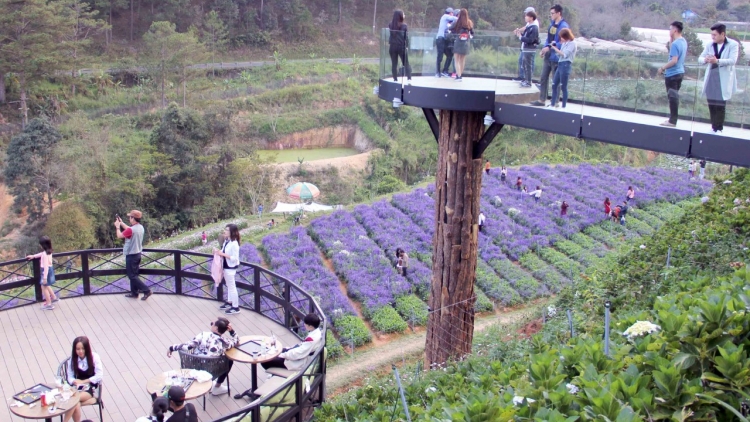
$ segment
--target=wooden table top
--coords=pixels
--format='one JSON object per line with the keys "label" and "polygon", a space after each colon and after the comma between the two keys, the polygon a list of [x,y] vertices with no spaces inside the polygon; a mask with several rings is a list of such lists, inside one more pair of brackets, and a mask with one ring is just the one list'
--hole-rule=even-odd
{"label": "wooden table top", "polygon": [[[56,403],[54,404],[55,412],[50,412],[54,405],[41,406],[41,400],[35,402],[30,405],[25,404],[19,407],[14,406],[12,407],[9,406],[9,410],[15,415],[25,419],[43,419],[52,418],[61,415],[78,404],[80,399],[80,394],[72,388],[71,392],[73,393],[69,399],[63,402],[58,388],[57,388]],[[10,404],[15,403],[15,400],[11,400]]]}
{"label": "wooden table top", "polygon": [[[168,371],[156,375],[149,379],[146,387],[149,394],[155,394],[160,397],[162,391],[166,384],[166,379],[176,373],[181,373],[183,377],[187,377],[191,370],[187,369]],[[212,380],[201,382],[194,380],[193,382],[185,393],[185,400],[192,400],[206,395],[211,389],[213,384]]]}
{"label": "wooden table top", "polygon": [[[272,348],[265,353],[257,356],[253,356],[240,350],[236,347],[226,350],[225,354],[229,359],[237,362],[254,364],[266,362],[271,360],[278,356],[281,352],[283,345],[277,336],[275,349]],[[259,335],[251,335],[247,336],[241,336],[238,345],[251,341],[256,341],[262,344],[270,344],[271,338],[272,337]]]}

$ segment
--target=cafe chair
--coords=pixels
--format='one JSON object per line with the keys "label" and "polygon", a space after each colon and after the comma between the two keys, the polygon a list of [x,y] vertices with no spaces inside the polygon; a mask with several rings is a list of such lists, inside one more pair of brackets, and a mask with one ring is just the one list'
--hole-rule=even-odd
{"label": "cafe chair", "polygon": [[[103,414],[102,410],[104,406],[102,398],[103,387],[103,383],[102,381],[94,391],[94,397],[93,397],[85,402],[80,403],[82,407],[89,406],[98,406],[99,414],[99,418],[100,422],[103,422]],[[68,369],[70,358],[65,358],[59,365],[56,372],[56,377],[62,378],[67,381],[68,377]],[[62,421],[62,414],[61,419]]]}
{"label": "cafe chair", "polygon": [[[193,369],[206,371],[212,375],[212,380],[216,379],[221,375],[225,373],[230,369],[231,361],[224,355],[216,357],[193,355],[180,350],[179,353],[182,369]],[[226,383],[228,395],[231,396],[230,380],[229,374],[227,374]],[[205,410],[206,397],[204,395],[203,400],[203,409]]]}

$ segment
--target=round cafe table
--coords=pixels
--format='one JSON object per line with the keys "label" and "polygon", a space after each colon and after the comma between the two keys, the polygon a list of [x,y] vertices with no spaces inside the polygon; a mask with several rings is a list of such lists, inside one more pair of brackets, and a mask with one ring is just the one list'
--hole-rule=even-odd
{"label": "round cafe table", "polygon": [[[49,422],[51,422],[53,417],[59,416],[77,405],[80,400],[80,395],[76,390],[71,390],[72,394],[68,400],[63,401],[60,395],[60,390],[57,388],[58,392],[55,404],[42,407],[41,404],[41,400],[32,403],[33,407],[25,404],[19,407],[13,406],[9,408],[12,414],[25,419],[32,419],[37,420],[44,419]],[[15,400],[11,400],[11,404],[15,403]],[[50,412],[54,405],[55,410]]]}
{"label": "round cafe table", "polygon": [[252,355],[239,349],[243,343],[254,341],[263,344],[269,344],[273,338],[268,336],[256,335],[241,336],[237,346],[225,351],[225,355],[231,360],[237,362],[251,364],[251,388],[235,396],[235,400],[244,396],[249,396],[258,388],[257,381],[257,364],[270,361],[277,357],[281,352],[283,345],[280,340],[276,337],[276,344],[275,348],[269,349],[263,354],[257,355]]}
{"label": "round cafe table", "polygon": [[[146,390],[153,397],[157,397],[161,395],[162,391],[166,385],[166,379],[171,377],[174,374],[178,374],[184,377],[188,377],[191,370],[189,369],[182,369],[178,370],[175,370],[163,372],[152,377],[148,380]],[[192,400],[203,397],[203,410],[205,410],[205,397],[211,389],[213,384],[212,380],[201,382],[194,380],[193,382],[185,393],[185,400]]]}

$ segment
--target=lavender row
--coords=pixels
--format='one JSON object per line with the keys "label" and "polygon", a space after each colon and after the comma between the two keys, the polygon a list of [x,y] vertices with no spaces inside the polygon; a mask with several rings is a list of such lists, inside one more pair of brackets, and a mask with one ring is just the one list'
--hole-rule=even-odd
{"label": "lavender row", "polygon": [[337,211],[329,215],[315,219],[310,224],[311,234],[332,260],[337,273],[346,281],[349,295],[362,303],[364,307],[363,312],[368,319],[376,311],[395,302],[396,297],[407,294],[412,290],[407,280],[397,273],[381,249],[370,239],[351,213],[344,211]]}
{"label": "lavender row", "polygon": [[295,282],[317,299],[323,310],[334,321],[344,315],[356,315],[354,308],[339,288],[339,281],[335,274],[324,265],[319,251],[311,238],[302,227],[296,227],[286,234],[277,234],[267,236],[261,241],[271,267],[278,274]]}

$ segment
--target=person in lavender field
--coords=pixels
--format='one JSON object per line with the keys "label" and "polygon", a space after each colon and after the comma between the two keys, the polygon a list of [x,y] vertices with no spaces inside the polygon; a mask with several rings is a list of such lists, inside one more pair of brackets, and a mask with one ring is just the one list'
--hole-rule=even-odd
{"label": "person in lavender field", "polygon": [[524,193],[528,193],[527,188],[525,185],[522,187],[522,192]]}
{"label": "person in lavender field", "polygon": [[485,219],[486,219],[484,214],[480,210],[480,213],[478,219],[478,228],[480,232],[482,232],[484,227]]}
{"label": "person in lavender field", "polygon": [[486,160],[485,169],[486,174],[489,175],[490,173],[491,165],[489,160]]}
{"label": "person in lavender field", "polygon": [[699,177],[700,179],[704,179],[705,177],[705,173],[706,163],[705,159],[701,159],[699,163],[700,167],[700,172]]}
{"label": "person in lavender field", "polygon": [[607,196],[604,201],[604,209],[605,215],[610,216],[611,214],[611,202],[609,198]]}
{"label": "person in lavender field", "polygon": [[522,178],[519,176],[517,179],[516,184],[517,190],[520,191],[522,190],[522,184],[523,186]]}
{"label": "person in lavender field", "polygon": [[542,190],[539,185],[535,187],[537,188],[533,191],[528,193],[529,195],[534,197],[535,201],[535,202],[539,202],[540,198],[541,198]]}
{"label": "person in lavender field", "polygon": [[408,266],[408,262],[409,258],[407,253],[402,249],[401,250],[400,255],[402,267],[402,274],[405,278],[407,276]]}
{"label": "person in lavender field", "polygon": [[695,175],[696,165],[695,160],[692,160],[688,167],[689,179],[693,179]]}
{"label": "person in lavender field", "polygon": [[501,171],[501,182],[504,183],[506,182],[507,174],[507,170],[505,166],[502,166]]}
{"label": "person in lavender field", "polygon": [[633,202],[634,200],[635,195],[635,191],[633,187],[629,185],[628,190],[626,196],[626,202]]}
{"label": "person in lavender field", "polygon": [[560,213],[561,217],[567,215],[567,211],[569,207],[569,206],[566,201],[563,201],[561,205],[561,209]]}
{"label": "person in lavender field", "polygon": [[624,201],[622,206],[620,208],[620,214],[619,212],[620,218],[620,224],[624,226],[625,224],[625,218],[628,211],[628,201]]}

